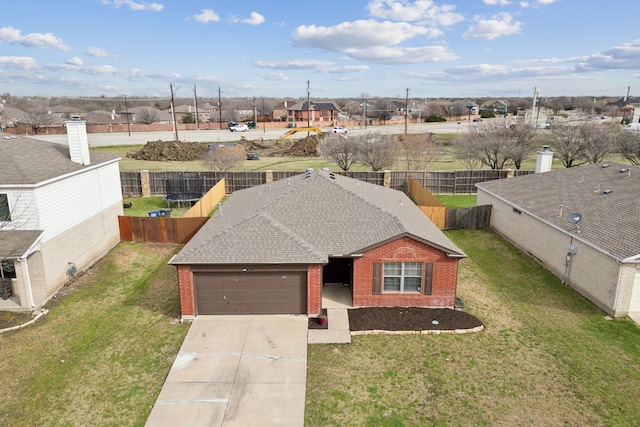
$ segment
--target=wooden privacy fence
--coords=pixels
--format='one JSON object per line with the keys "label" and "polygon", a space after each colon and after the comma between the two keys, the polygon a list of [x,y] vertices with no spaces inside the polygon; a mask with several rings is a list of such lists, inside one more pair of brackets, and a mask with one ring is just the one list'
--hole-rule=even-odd
{"label": "wooden privacy fence", "polygon": [[142,217],[118,216],[121,241],[145,242],[166,243],[187,243],[191,238],[207,221],[209,217],[181,218],[159,217]]}
{"label": "wooden privacy fence", "polygon": [[[524,175],[535,172],[531,170],[460,170],[458,171],[378,171],[350,172],[336,171],[335,173],[377,185],[400,190],[407,192],[408,180],[417,180],[422,187],[434,194],[474,194],[478,192],[475,183]],[[262,171],[240,172],[184,172],[143,171],[139,172],[120,172],[122,192],[124,196],[166,196],[166,179],[179,179],[188,180],[197,178],[202,181],[202,193],[206,192],[222,179],[225,179],[226,194],[230,194],[238,190],[270,182],[303,173],[303,171]]]}
{"label": "wooden privacy fence", "polygon": [[210,212],[216,208],[218,204],[226,195],[225,186],[226,186],[224,177],[212,188],[194,205],[186,212],[182,216],[182,218],[189,218],[208,217]]}
{"label": "wooden privacy fence", "polygon": [[441,203],[436,197],[427,190],[421,186],[419,182],[415,180],[409,180],[408,185],[408,195],[417,204],[419,208],[435,225],[441,229],[477,229],[488,228],[490,223],[491,205],[476,206],[467,208],[448,208]]}

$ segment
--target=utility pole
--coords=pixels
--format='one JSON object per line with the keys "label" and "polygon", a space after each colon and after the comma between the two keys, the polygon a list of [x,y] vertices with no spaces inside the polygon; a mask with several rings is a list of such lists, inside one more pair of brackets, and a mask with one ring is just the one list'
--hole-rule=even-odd
{"label": "utility pole", "polygon": [[406,88],[405,109],[405,120],[404,133],[407,134],[408,128],[408,100],[409,88]]}
{"label": "utility pole", "polygon": [[196,129],[197,130],[199,130],[199,119],[198,108],[197,99],[196,86],[195,83],[193,87],[194,97],[195,119]]}
{"label": "utility pole", "polygon": [[171,111],[174,130],[174,135],[175,141],[179,141],[177,125],[175,115],[174,97],[173,86],[171,82],[170,84],[171,98]]}
{"label": "utility pole", "polygon": [[310,82],[311,81],[307,80],[307,100],[308,114],[307,127],[310,127],[311,125],[311,113],[310,94]]}
{"label": "utility pole", "polygon": [[539,91],[537,87],[535,87],[534,90],[532,106],[531,113],[531,122],[532,126],[535,126],[534,119],[535,121],[535,113],[539,95]]}
{"label": "utility pole", "polygon": [[221,90],[219,85],[218,103],[219,109],[219,129],[222,130],[222,111],[221,94]]}
{"label": "utility pole", "polygon": [[367,125],[367,104],[366,97],[363,97],[363,117],[364,127],[366,131]]}
{"label": "utility pole", "polygon": [[[125,95],[124,94],[125,109],[127,121],[128,135],[129,136],[131,136],[130,129],[130,124],[129,117],[127,100],[127,96]],[[0,132],[1,130],[1,123],[0,125]]]}

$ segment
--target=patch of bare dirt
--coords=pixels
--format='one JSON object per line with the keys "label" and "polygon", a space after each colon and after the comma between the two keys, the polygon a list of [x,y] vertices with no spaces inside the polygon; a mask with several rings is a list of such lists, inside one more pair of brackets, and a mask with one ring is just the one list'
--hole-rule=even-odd
{"label": "patch of bare dirt", "polygon": [[128,153],[126,156],[137,160],[156,161],[192,161],[201,160],[206,157],[208,150],[208,145],[199,143],[189,142],[163,141],[149,141],[140,151],[133,153]]}
{"label": "patch of bare dirt", "polygon": [[269,156],[282,157],[316,157],[319,155],[318,148],[318,144],[321,137],[317,135],[309,135],[307,137],[281,142],[279,149],[277,149],[268,154]]}

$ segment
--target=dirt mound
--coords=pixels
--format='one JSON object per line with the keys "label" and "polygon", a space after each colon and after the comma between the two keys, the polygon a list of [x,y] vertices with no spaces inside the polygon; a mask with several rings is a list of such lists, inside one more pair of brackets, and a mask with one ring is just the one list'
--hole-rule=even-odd
{"label": "dirt mound", "polygon": [[128,153],[126,156],[137,160],[158,161],[193,161],[202,159],[208,154],[208,145],[190,142],[160,141],[149,141],[142,149],[134,153]]}
{"label": "dirt mound", "polygon": [[270,154],[271,156],[292,157],[317,157],[319,154],[317,147],[321,137],[317,135],[311,135],[304,138],[297,139],[290,141],[285,141],[281,142],[282,146],[280,149]]}

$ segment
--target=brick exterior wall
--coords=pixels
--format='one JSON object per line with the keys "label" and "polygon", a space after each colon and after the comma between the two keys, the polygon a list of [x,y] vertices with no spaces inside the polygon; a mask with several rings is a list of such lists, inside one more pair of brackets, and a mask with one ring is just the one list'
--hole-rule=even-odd
{"label": "brick exterior wall", "polygon": [[193,273],[192,273],[189,265],[178,265],[177,269],[181,309],[181,313],[182,317],[195,317],[195,301],[194,292]]}
{"label": "brick exterior wall", "polygon": [[[449,258],[441,251],[409,238],[405,237],[375,248],[367,252],[363,258],[355,259],[353,267],[354,272],[353,283],[353,307],[383,306],[424,307],[438,307],[453,308],[456,294],[458,258]],[[381,288],[381,295],[373,295],[373,274],[375,262],[414,262],[433,263],[432,295],[413,293],[384,292]]]}
{"label": "brick exterior wall", "polygon": [[[627,314],[633,280],[631,274],[621,275],[622,265],[612,257],[596,249],[582,240],[580,234],[575,233],[575,228],[567,222],[567,229],[562,231],[548,225],[524,212],[517,213],[511,205],[495,198],[483,191],[478,190],[477,204],[492,204],[491,228],[524,252],[538,261],[542,266],[561,279],[585,297],[612,316],[622,316]],[[576,246],[577,253],[571,256],[569,269],[565,263],[570,244]]]}
{"label": "brick exterior wall", "polygon": [[307,273],[307,313],[311,316],[313,316],[321,313],[322,307],[322,265],[309,265]]}

